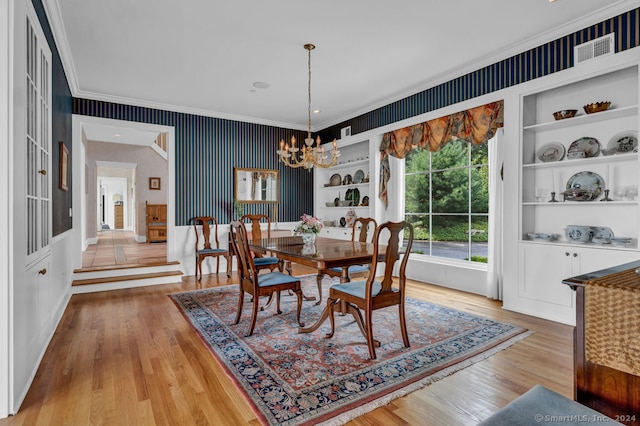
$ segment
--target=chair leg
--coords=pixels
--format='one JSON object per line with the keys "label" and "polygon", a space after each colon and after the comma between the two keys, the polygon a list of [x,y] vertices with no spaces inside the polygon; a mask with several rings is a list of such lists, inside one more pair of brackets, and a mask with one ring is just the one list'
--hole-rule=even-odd
{"label": "chair leg", "polygon": [[280,291],[276,292],[276,310],[277,314],[281,314],[282,312],[280,306]]}
{"label": "chair leg", "polygon": [[219,272],[220,256],[216,256],[216,276]]}
{"label": "chair leg", "polygon": [[[197,257],[196,260],[196,277],[198,281],[201,281],[202,277],[202,266],[201,266],[203,258]],[[198,274],[199,272],[199,276]]]}
{"label": "chair leg", "polygon": [[234,324],[238,324],[239,322],[243,306],[244,298],[244,291],[240,287],[238,302],[237,312]]}
{"label": "chair leg", "polygon": [[252,335],[255,327],[259,305],[259,297],[256,295],[254,295],[252,307],[252,314],[250,326],[249,331],[245,336],[247,337]]}
{"label": "chair leg", "polygon": [[296,293],[297,299],[297,319],[298,325],[299,327],[303,327],[306,325],[300,321],[300,319],[302,304],[303,295],[301,290],[302,289],[298,288],[293,291]]}
{"label": "chair leg", "polygon": [[403,340],[405,347],[410,347],[410,344],[407,330],[405,312],[404,300],[401,300],[400,304],[399,305],[399,309],[400,323]]}
{"label": "chair leg", "polygon": [[228,278],[232,277],[231,276],[232,264],[232,256],[230,255],[226,257],[227,265],[227,271],[226,273]]}
{"label": "chair leg", "polygon": [[319,306],[322,300],[322,280],[324,275],[319,271],[316,278],[317,283],[318,295],[318,301],[314,304]]}
{"label": "chair leg", "polygon": [[366,336],[370,357],[372,359],[376,359],[376,356],[374,344],[372,324],[372,310],[367,310],[366,313]]}
{"label": "chair leg", "polygon": [[339,300],[328,298],[327,301],[327,305],[325,309],[327,311],[330,322],[331,329],[329,333],[325,335],[326,338],[330,338],[333,337],[335,330],[335,321],[333,312],[334,310],[334,306],[340,302]]}
{"label": "chair leg", "polygon": [[260,307],[260,310],[263,311],[264,311],[270,306],[273,301],[274,297],[274,293],[271,293],[265,305]]}

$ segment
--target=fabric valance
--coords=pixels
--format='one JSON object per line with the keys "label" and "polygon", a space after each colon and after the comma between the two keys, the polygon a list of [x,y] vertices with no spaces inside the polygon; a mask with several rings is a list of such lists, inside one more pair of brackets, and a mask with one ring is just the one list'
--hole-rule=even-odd
{"label": "fabric valance", "polygon": [[436,153],[446,144],[455,140],[461,140],[478,145],[484,143],[493,137],[497,129],[503,126],[503,100],[501,100],[414,125],[385,133],[380,146],[381,156],[381,165],[379,181],[379,198],[387,208],[388,200],[387,185],[390,178],[389,155],[402,159],[414,148],[423,148]]}

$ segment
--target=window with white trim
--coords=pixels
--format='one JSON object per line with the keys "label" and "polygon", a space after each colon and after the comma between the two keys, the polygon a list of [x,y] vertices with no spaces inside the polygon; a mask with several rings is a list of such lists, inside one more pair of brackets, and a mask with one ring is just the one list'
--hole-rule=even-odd
{"label": "window with white trim", "polygon": [[415,233],[412,253],[471,262],[487,262],[489,200],[488,191],[489,184],[488,143],[473,145],[463,140],[456,140],[444,145],[440,151],[434,152],[418,148],[411,151],[407,156],[405,162],[405,219],[414,225]]}

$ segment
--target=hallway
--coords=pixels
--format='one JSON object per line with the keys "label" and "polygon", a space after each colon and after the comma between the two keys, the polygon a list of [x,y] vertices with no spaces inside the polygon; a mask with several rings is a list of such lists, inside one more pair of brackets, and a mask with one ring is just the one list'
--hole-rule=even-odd
{"label": "hallway", "polygon": [[167,260],[166,252],[167,248],[167,243],[140,243],[136,242],[131,231],[111,230],[105,230],[97,232],[98,244],[90,245],[82,255],[82,268],[102,268],[120,266],[125,266],[164,262],[168,261]]}

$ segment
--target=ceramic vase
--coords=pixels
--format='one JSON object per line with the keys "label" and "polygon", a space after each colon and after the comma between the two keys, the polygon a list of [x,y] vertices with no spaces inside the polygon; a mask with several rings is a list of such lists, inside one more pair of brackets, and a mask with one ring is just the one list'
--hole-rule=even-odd
{"label": "ceramic vase", "polygon": [[306,245],[313,245],[315,242],[316,238],[316,234],[314,233],[303,233],[301,234],[303,242]]}

